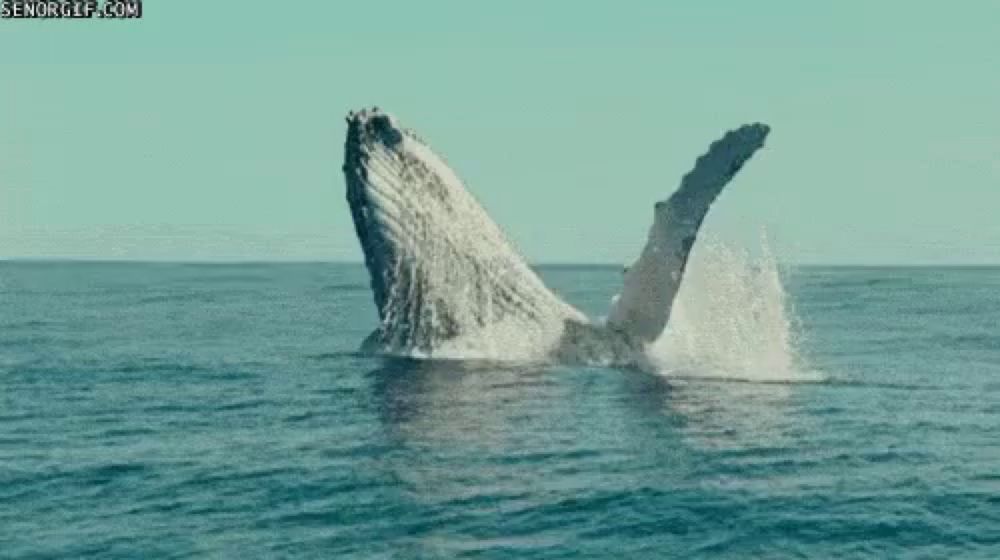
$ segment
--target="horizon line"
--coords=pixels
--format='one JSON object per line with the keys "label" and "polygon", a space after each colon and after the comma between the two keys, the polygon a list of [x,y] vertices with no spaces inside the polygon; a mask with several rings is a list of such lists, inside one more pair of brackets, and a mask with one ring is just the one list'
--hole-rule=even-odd
{"label": "horizon line", "polygon": [[[130,264],[153,265],[194,265],[217,266],[264,265],[293,265],[320,264],[364,266],[363,260],[320,259],[245,259],[241,258],[225,259],[180,259],[89,257],[0,257],[0,263],[29,264],[102,264],[115,265]],[[963,263],[919,262],[888,262],[882,263],[860,262],[827,262],[807,261],[799,262],[778,260],[778,265],[805,268],[1000,268],[1000,262]],[[626,263],[612,262],[544,261],[528,261],[529,266],[552,267],[599,267],[604,268],[623,267]]]}

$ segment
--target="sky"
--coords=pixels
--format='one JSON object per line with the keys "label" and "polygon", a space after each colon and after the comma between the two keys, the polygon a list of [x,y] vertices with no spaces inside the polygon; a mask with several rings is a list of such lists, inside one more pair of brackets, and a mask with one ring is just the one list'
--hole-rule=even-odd
{"label": "sky", "polygon": [[143,20],[0,21],[0,257],[166,260],[360,260],[340,173],[347,111],[375,104],[393,113],[443,155],[518,247],[533,262],[625,263],[642,249],[655,201],[667,197],[710,142],[741,123],[763,121],[773,128],[767,145],[723,193],[705,224],[704,234],[739,247],[757,247],[763,229],[780,261],[808,264],[1000,264],[1000,2],[988,0],[954,2],[762,0],[758,2],[644,1],[585,2],[339,1],[147,0]]}

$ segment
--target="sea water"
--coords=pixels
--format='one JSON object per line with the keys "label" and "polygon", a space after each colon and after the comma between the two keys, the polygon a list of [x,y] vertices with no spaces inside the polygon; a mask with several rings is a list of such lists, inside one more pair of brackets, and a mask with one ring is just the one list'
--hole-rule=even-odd
{"label": "sea water", "polygon": [[[5,558],[850,558],[1000,558],[1000,268],[783,268],[730,251],[706,249],[686,280],[670,330],[655,348],[655,371],[463,361],[419,361],[358,355],[355,349],[376,324],[366,271],[356,264],[278,264],[0,263],[0,557]],[[544,281],[591,316],[600,316],[621,284],[621,267],[541,267]]]}

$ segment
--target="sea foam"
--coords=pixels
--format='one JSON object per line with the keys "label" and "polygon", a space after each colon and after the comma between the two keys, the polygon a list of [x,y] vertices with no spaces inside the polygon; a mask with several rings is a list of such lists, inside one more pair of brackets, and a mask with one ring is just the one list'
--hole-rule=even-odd
{"label": "sea foam", "polygon": [[693,253],[667,327],[663,334],[649,349],[649,357],[655,371],[662,374],[701,377],[718,377],[756,381],[782,381],[815,380],[818,374],[808,371],[798,350],[799,324],[782,280],[782,268],[771,250],[766,235],[762,233],[758,252],[737,248],[712,238],[702,238]]}

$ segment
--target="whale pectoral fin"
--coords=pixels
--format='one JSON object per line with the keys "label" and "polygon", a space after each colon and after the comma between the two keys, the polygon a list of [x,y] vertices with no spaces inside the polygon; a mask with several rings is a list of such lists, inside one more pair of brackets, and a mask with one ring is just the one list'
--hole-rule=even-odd
{"label": "whale pectoral fin", "polygon": [[623,291],[613,302],[607,321],[608,326],[644,341],[651,342],[661,334],[668,321],[673,301],[679,289],[687,261],[699,229],[713,201],[744,164],[764,143],[770,127],[759,123],[741,127],[728,133],[711,145],[707,153],[699,157],[693,170],[684,176],[678,190],[666,200],[655,203],[654,222],[650,230],[647,242],[638,260],[625,271]]}

